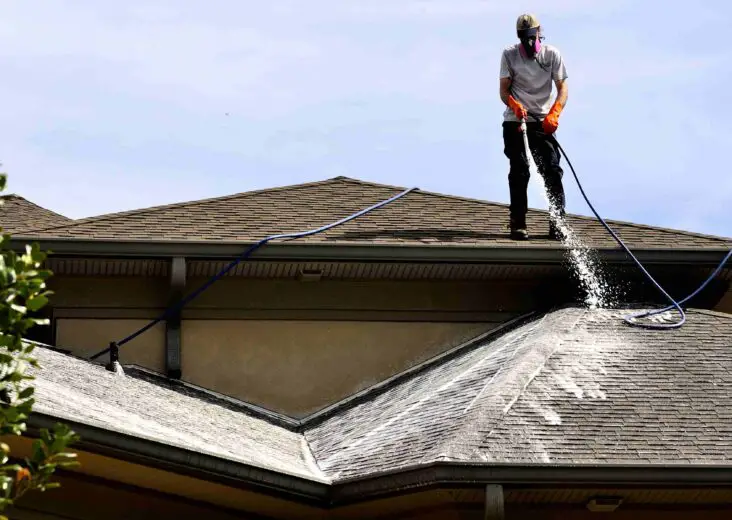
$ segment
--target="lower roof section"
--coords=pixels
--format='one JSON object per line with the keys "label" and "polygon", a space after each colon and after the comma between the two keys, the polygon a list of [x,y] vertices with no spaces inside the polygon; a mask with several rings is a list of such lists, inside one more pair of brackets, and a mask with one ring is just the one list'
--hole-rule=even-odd
{"label": "lower roof section", "polygon": [[493,331],[319,413],[299,421],[288,421],[238,401],[130,370],[122,376],[87,361],[42,347],[35,350],[42,368],[36,371],[36,425],[59,419],[78,426],[88,449],[114,449],[117,457],[137,456],[152,464],[161,462],[234,480],[251,481],[275,491],[318,502],[343,501],[391,493],[394,489],[440,483],[496,482],[513,483],[572,483],[719,484],[732,478],[732,315],[690,310],[687,323],[681,329],[658,331],[629,327],[621,320],[625,311],[565,308]]}

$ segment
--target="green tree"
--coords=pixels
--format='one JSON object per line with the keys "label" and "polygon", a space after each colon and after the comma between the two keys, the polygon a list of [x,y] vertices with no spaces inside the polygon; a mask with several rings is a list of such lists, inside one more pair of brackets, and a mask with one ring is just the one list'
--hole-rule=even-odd
{"label": "green tree", "polygon": [[[48,319],[38,317],[37,312],[47,305],[51,291],[47,290],[46,282],[51,275],[50,271],[42,269],[46,257],[37,244],[26,246],[24,254],[16,254],[9,246],[10,235],[4,234],[0,240],[0,436],[21,435],[26,431],[26,422],[32,411],[34,400],[33,377],[26,372],[29,367],[40,367],[33,355],[34,345],[24,339],[34,326],[48,326]],[[45,429],[41,431],[40,438],[34,441],[31,456],[20,460],[11,456],[10,447],[5,443],[0,443],[0,512],[4,511],[26,493],[34,490],[43,491],[60,485],[50,480],[56,469],[76,466],[75,454],[66,451],[67,447],[78,438],[66,425],[58,424],[50,431]],[[0,174],[0,194],[6,189],[7,178],[5,174]],[[7,520],[1,513],[0,519]]]}

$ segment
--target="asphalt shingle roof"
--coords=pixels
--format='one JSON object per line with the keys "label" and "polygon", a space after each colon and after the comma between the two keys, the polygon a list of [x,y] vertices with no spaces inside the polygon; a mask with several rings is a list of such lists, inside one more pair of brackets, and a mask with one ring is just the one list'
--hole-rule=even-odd
{"label": "asphalt shingle roof", "polygon": [[[224,197],[169,205],[80,219],[64,225],[49,225],[25,234],[36,237],[66,237],[129,240],[253,241],[275,233],[302,231],[328,224],[400,193],[404,188],[377,184],[341,177],[323,181],[243,193]],[[421,191],[415,191],[387,206],[324,233],[301,239],[294,243],[420,245],[514,246],[518,243],[509,239],[505,228],[508,221],[508,205]],[[615,221],[614,227],[630,247],[657,248],[729,248],[732,238],[722,238]],[[616,244],[599,223],[587,217],[569,216],[569,222],[573,230],[591,247],[616,248]],[[548,217],[545,211],[529,210],[528,225],[534,239],[520,244],[526,247],[542,246],[561,247],[558,243],[547,239]]]}
{"label": "asphalt shingle roof", "polygon": [[36,372],[38,392],[36,409],[47,414],[309,478],[338,481],[437,462],[591,464],[732,464],[732,315],[690,310],[686,325],[678,330],[655,331],[628,327],[621,319],[622,311],[571,308],[555,311],[496,337],[491,334],[440,359],[418,371],[337,406],[324,418],[307,420],[299,429],[276,424],[164,381],[127,375],[121,378],[97,365],[43,348],[35,350],[44,369]]}
{"label": "asphalt shingle roof", "polygon": [[12,194],[0,197],[0,226],[5,233],[15,233],[25,230],[41,228],[67,224],[73,220],[69,218],[37,205],[20,196]]}
{"label": "asphalt shingle roof", "polygon": [[144,377],[121,376],[107,370],[102,366],[84,360],[43,348],[37,348],[33,352],[43,369],[31,371],[38,377],[34,382],[36,389],[34,410],[48,415],[185,449],[301,477],[322,480],[318,470],[310,461],[301,435],[231,406],[224,399],[217,400],[196,391],[166,383],[162,378],[153,383]]}
{"label": "asphalt shingle roof", "polygon": [[717,315],[691,310],[688,324],[677,331],[652,331],[625,326],[618,311],[570,309],[555,312],[445,363],[337,415],[305,434],[322,470],[338,479],[358,477],[381,471],[439,461],[486,463],[619,464],[625,463],[674,464],[704,463],[732,464],[732,315]]}

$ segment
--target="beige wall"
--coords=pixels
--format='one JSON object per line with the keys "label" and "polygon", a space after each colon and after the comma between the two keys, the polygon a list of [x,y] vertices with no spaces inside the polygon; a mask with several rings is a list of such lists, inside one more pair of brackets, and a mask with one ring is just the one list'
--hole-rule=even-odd
{"label": "beige wall", "polygon": [[182,326],[182,365],[183,379],[295,417],[304,416],[382,380],[483,332],[493,325],[467,323],[371,322],[335,321],[186,320]]}
{"label": "beige wall", "polygon": [[[182,371],[184,380],[296,417],[310,413],[384,379],[493,327],[493,324],[465,323],[377,322],[268,320],[185,320],[182,324]],[[111,340],[118,340],[146,324],[145,320],[77,319],[57,319],[56,340],[58,346],[69,349],[75,354],[87,357],[106,347]],[[165,325],[159,324],[121,348],[120,357],[123,364],[136,364],[161,372],[165,370],[164,349]]]}
{"label": "beige wall", "polygon": [[[295,417],[308,414],[382,380],[483,332],[533,306],[532,292],[527,285],[516,282],[423,282],[258,280],[229,277],[218,282],[187,306],[182,316],[182,379]],[[167,278],[92,277],[55,277],[53,304],[56,345],[86,357],[129,335],[162,313],[167,299]],[[165,325],[161,323],[121,348],[121,361],[165,372]],[[188,281],[188,292],[199,286],[204,279],[193,279]]]}
{"label": "beige wall", "polygon": [[[302,309],[377,309],[397,311],[471,311],[504,309],[508,311],[530,308],[534,303],[526,283],[493,281],[489,282],[410,281],[338,281],[304,282],[285,280],[255,280],[239,278],[229,278],[215,284],[188,305],[192,309],[219,308],[223,307],[248,309],[275,308]],[[193,290],[206,280],[192,278],[188,283],[188,289]]]}
{"label": "beige wall", "polygon": [[716,311],[728,313],[732,314],[732,287],[722,298],[717,304],[714,309]]}
{"label": "beige wall", "polygon": [[49,281],[49,288],[54,291],[51,301],[52,307],[67,308],[117,308],[124,309],[164,307],[167,300],[169,284],[167,278],[100,277],[58,276],[52,276]]}
{"label": "beige wall", "polygon": [[[515,281],[469,282],[438,282],[338,281],[304,282],[293,280],[259,280],[239,278],[223,278],[187,305],[186,309],[191,311],[232,310],[247,311],[280,310],[290,311],[305,310],[325,312],[330,311],[358,311],[423,312],[425,318],[432,313],[467,313],[500,311],[513,312],[531,309],[535,303],[529,284]],[[54,308],[87,310],[112,309],[119,312],[146,309],[152,312],[165,308],[168,296],[168,282],[166,278],[100,277],[94,278],[60,276],[52,278],[51,289],[55,291],[52,301]],[[194,291],[205,279],[189,279],[186,292]]]}
{"label": "beige wall", "polygon": [[[9,519],[30,520],[72,519],[77,520],[134,520],[193,519],[232,520],[239,518],[256,518],[306,520],[320,518],[320,510],[290,501],[212,481],[204,480],[84,451],[70,450],[77,453],[80,466],[72,472],[59,472],[52,479],[61,483],[62,487],[42,493],[34,492],[26,494],[19,502],[17,508],[10,511]],[[14,456],[22,457],[31,455],[31,439],[26,437],[6,436],[1,439],[9,445]]]}
{"label": "beige wall", "polygon": [[[76,355],[87,358],[96,353],[108,347],[111,341],[119,341],[147,324],[150,320],[134,319],[124,320],[102,319],[57,319],[55,322],[56,346],[69,350]],[[120,350],[120,359],[125,364],[136,364],[160,372],[165,372],[165,324],[161,322],[125,345]],[[100,362],[106,362],[108,357],[99,358]]]}

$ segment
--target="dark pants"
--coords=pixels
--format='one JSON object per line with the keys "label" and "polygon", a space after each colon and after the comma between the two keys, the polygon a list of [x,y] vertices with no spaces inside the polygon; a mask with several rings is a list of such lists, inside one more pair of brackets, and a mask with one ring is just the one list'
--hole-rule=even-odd
{"label": "dark pants", "polygon": [[[525,219],[528,207],[527,190],[530,177],[529,163],[526,156],[523,135],[519,128],[521,123],[513,122],[503,122],[504,154],[508,157],[510,164],[509,176],[510,206],[511,219],[517,227],[526,227]],[[552,138],[544,133],[540,123],[534,122],[527,122],[527,129],[528,140],[532,155],[545,184],[551,203],[562,216],[565,212],[565,196],[562,181],[563,171],[560,165],[560,151]]]}

